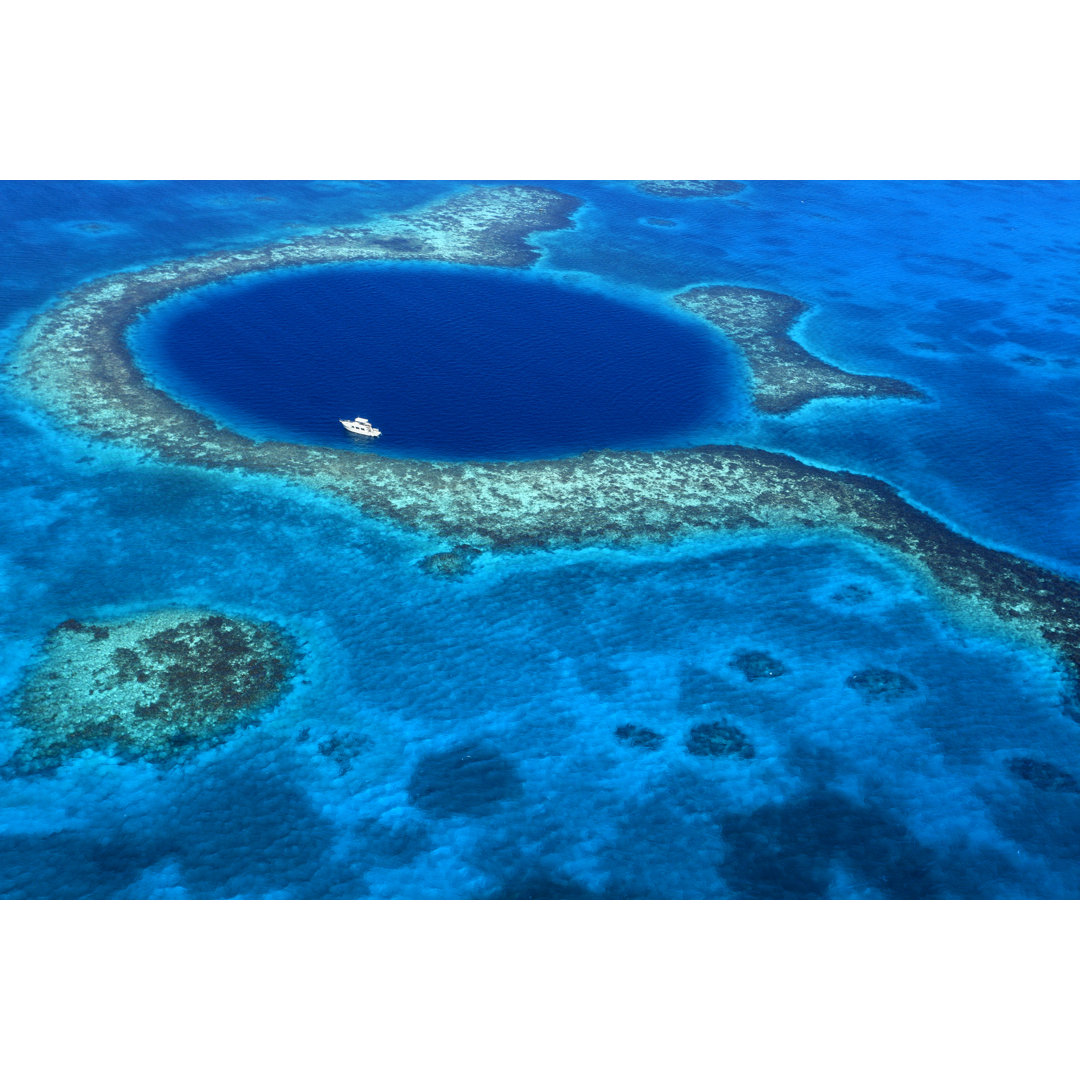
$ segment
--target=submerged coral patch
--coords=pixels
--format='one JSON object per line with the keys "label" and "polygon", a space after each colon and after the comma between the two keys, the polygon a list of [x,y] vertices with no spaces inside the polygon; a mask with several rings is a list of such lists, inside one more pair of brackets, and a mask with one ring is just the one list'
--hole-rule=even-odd
{"label": "submerged coral patch", "polygon": [[1041,791],[1068,793],[1073,794],[1080,793],[1080,785],[1073,775],[1051,763],[1028,757],[1019,757],[1008,760],[1007,764],[1010,772],[1014,775],[1026,781]]}
{"label": "submerged coral patch", "polygon": [[846,686],[859,692],[865,700],[891,702],[914,694],[917,688],[913,682],[902,673],[880,668],[867,668],[851,674],[845,682]]}
{"label": "submerged coral patch", "polygon": [[55,767],[86,750],[110,752],[125,760],[142,759],[162,764],[186,750],[209,745],[255,719],[256,713],[278,698],[293,666],[294,650],[286,635],[274,625],[203,611],[164,610],[124,620],[87,624],[71,618],[47,635],[44,660],[30,674],[18,698],[16,714],[26,736],[13,761],[16,768],[30,770]]}
{"label": "submerged coral patch", "polygon": [[434,576],[458,578],[469,573],[475,560],[484,552],[480,549],[468,544],[454,545],[451,550],[438,552],[427,556],[420,560],[418,564],[421,570]]}
{"label": "submerged coral patch", "polygon": [[352,769],[355,758],[371,746],[371,738],[363,733],[352,731],[342,731],[333,734],[318,744],[317,751],[322,757],[328,758],[338,767],[338,776],[344,776]]}
{"label": "submerged coral patch", "polygon": [[588,655],[579,659],[577,663],[577,678],[583,688],[592,693],[608,697],[614,697],[625,691],[630,685],[631,680],[629,674],[623,669],[615,666],[596,656]]}
{"label": "submerged coral patch", "polygon": [[844,585],[833,594],[830,599],[839,604],[852,606],[864,603],[873,598],[873,591],[868,587],[856,582]]}
{"label": "submerged coral patch", "polygon": [[773,678],[785,675],[786,669],[782,663],[765,652],[759,651],[744,651],[738,653],[731,661],[730,666],[740,671],[748,681],[754,681],[765,678]]}
{"label": "submerged coral patch", "polygon": [[700,757],[736,757],[748,759],[755,757],[755,748],[742,730],[732,725],[719,721],[713,721],[695,725],[690,731],[686,739],[686,750],[692,755]]}
{"label": "submerged coral patch", "polygon": [[654,751],[660,748],[664,740],[664,735],[642,726],[631,724],[624,724],[615,729],[615,735],[618,740],[633,748],[649,751]]}
{"label": "submerged coral patch", "polygon": [[668,198],[682,198],[726,197],[744,190],[746,185],[740,182],[728,180],[646,180],[636,182],[636,190],[649,195]]}

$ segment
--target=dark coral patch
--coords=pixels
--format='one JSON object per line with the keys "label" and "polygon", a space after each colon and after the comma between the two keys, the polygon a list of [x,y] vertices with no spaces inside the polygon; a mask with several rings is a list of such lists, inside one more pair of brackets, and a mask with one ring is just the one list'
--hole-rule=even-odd
{"label": "dark coral patch", "polygon": [[414,770],[408,786],[409,800],[430,816],[444,817],[460,814],[479,816],[495,812],[503,801],[521,796],[522,785],[515,766],[493,747],[482,743],[466,743],[423,757]]}
{"label": "dark coral patch", "polygon": [[369,748],[372,739],[362,733],[353,731],[337,732],[320,742],[317,747],[317,752],[322,756],[331,759],[339,770],[338,776],[342,776],[351,770],[354,758]]}
{"label": "dark coral patch", "polygon": [[1006,763],[1012,774],[1028,782],[1041,791],[1068,793],[1080,793],[1080,785],[1074,776],[1051,763],[1027,757],[1012,758]]}
{"label": "dark coral patch", "polygon": [[664,735],[647,728],[632,724],[624,724],[615,729],[615,735],[618,740],[633,748],[649,751],[657,751],[664,741]]}
{"label": "dark coral patch", "polygon": [[916,692],[916,686],[910,679],[901,673],[885,669],[867,668],[854,673],[847,678],[845,685],[859,692],[866,700],[892,702],[911,695]]}
{"label": "dark coral patch", "polygon": [[272,625],[205,612],[166,610],[104,625],[91,625],[69,618],[46,638],[46,658],[30,675],[17,701],[17,718],[28,736],[13,759],[17,769],[52,768],[85,750],[109,751],[127,760],[140,758],[162,763],[188,748],[208,745],[253,719],[253,714],[280,695],[294,661],[293,647],[283,633]]}
{"label": "dark coral patch", "polygon": [[774,678],[786,674],[786,668],[782,663],[763,651],[744,651],[739,653],[730,661],[730,666],[740,671],[748,681],[754,681],[765,678]]}
{"label": "dark coral patch", "polygon": [[59,625],[58,630],[63,630],[78,633],[84,633],[89,635],[96,640],[104,640],[110,635],[107,626],[87,625],[76,619],[70,618]]}
{"label": "dark coral patch", "polygon": [[865,586],[858,583],[849,583],[837,590],[831,597],[834,602],[847,605],[856,605],[870,600],[873,596],[872,590]]}
{"label": "dark coral patch", "polygon": [[742,191],[746,185],[739,182],[727,180],[648,180],[635,183],[637,190],[648,195],[667,198],[691,198],[726,197]]}
{"label": "dark coral patch", "polygon": [[426,556],[418,564],[423,571],[434,576],[452,577],[462,577],[470,571],[475,560],[483,553],[482,549],[466,544],[454,545],[451,551],[442,551]]}
{"label": "dark coral patch", "polygon": [[735,726],[716,721],[696,725],[690,731],[686,740],[686,748],[691,755],[703,757],[727,757],[731,756],[749,759],[755,757],[755,749],[743,731]]}
{"label": "dark coral patch", "polygon": [[599,899],[596,895],[584,888],[571,882],[566,882],[540,877],[535,877],[516,882],[508,883],[495,894],[490,899],[503,900],[586,900]]}

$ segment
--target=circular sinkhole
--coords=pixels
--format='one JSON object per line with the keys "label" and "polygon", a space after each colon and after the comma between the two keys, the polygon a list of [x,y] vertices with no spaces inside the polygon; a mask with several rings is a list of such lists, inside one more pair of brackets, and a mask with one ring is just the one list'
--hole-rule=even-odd
{"label": "circular sinkhole", "polygon": [[[170,395],[249,437],[362,449],[396,456],[451,460],[503,460],[569,456],[593,449],[656,449],[695,442],[695,434],[731,417],[735,398],[729,353],[715,331],[675,312],[520,272],[384,265],[335,266],[251,275],[183,294],[154,307],[132,332],[132,348],[152,380]],[[377,440],[351,435],[340,422],[363,416],[383,432]]]}

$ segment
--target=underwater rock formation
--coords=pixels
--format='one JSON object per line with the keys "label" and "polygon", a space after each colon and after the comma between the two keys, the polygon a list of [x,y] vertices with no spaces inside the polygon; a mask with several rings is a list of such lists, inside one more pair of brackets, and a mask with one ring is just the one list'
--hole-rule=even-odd
{"label": "underwater rock formation", "polygon": [[831,599],[837,603],[852,606],[863,603],[873,598],[873,593],[871,589],[858,583],[850,583],[843,586],[831,595]]}
{"label": "underwater rock formation", "polygon": [[695,725],[690,731],[686,740],[687,751],[692,755],[702,757],[722,757],[733,756],[747,759],[755,757],[755,749],[743,731],[735,726],[718,721],[714,721]]}
{"label": "underwater rock formation", "polygon": [[615,735],[618,740],[633,748],[649,751],[658,750],[664,741],[664,735],[647,728],[632,724],[624,724],[615,729]]}
{"label": "underwater rock formation", "polygon": [[764,678],[773,678],[781,676],[786,673],[786,669],[782,663],[763,651],[744,651],[736,654],[729,665],[742,673],[748,682]]}
{"label": "underwater rock formation", "polygon": [[272,625],[205,611],[162,610],[123,620],[88,625],[72,619],[55,628],[45,640],[45,658],[29,675],[16,702],[16,716],[26,736],[12,763],[18,771],[53,768],[87,749],[112,753],[124,760],[141,759],[161,764],[190,749],[200,749],[255,721],[255,714],[279,698],[294,662],[294,649],[282,631]]}
{"label": "underwater rock formation", "polygon": [[830,397],[927,399],[923,392],[900,379],[850,373],[825,362],[811,354],[789,336],[791,327],[810,307],[796,298],[767,290],[720,285],[690,289],[673,297],[676,303],[712,323],[734,342],[746,359],[752,375],[754,409],[767,414],[787,414],[816,399]]}
{"label": "underwater rock formation", "polygon": [[737,193],[745,189],[746,185],[740,182],[725,180],[647,180],[635,182],[635,187],[642,193],[659,197],[674,198],[726,197]]}
{"label": "underwater rock formation", "polygon": [[319,743],[316,751],[322,756],[331,759],[339,770],[338,775],[343,776],[351,770],[354,758],[371,747],[371,738],[365,734],[353,731],[342,731],[333,734]]}
{"label": "underwater rock formation", "polygon": [[1028,782],[1041,791],[1069,793],[1073,794],[1080,793],[1080,785],[1074,776],[1051,763],[1027,757],[1011,758],[1007,763],[1009,770],[1014,775]]}
{"label": "underwater rock formation", "polygon": [[880,668],[867,668],[854,673],[845,680],[845,685],[857,691],[867,700],[891,702],[914,694],[917,688],[909,678],[901,673]]}
{"label": "underwater rock formation", "polygon": [[464,576],[470,571],[475,560],[483,553],[482,549],[466,544],[459,544],[449,551],[438,552],[427,556],[418,562],[419,568],[430,575],[454,578]]}

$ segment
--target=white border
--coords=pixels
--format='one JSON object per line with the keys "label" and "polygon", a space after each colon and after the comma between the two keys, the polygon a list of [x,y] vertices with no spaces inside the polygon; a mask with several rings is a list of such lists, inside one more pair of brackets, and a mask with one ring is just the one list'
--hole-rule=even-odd
{"label": "white border", "polygon": [[0,176],[7,178],[214,178],[519,179],[676,177],[906,179],[929,178],[1031,179],[1076,177],[1074,39],[1063,23],[1065,6],[1031,0],[1020,10],[950,0],[910,0],[891,7],[850,0],[733,5],[722,0],[639,5],[570,0],[514,6],[499,0],[348,5],[312,0],[298,7],[239,0],[190,0],[182,5],[153,7],[134,0],[41,0],[4,13],[5,55],[0,74],[5,113]]}
{"label": "white border", "polygon": [[[4,13],[3,178],[639,178],[656,175],[732,178],[1070,178],[1078,176],[1074,113],[1075,37],[1060,24],[1068,8],[1036,0],[1019,9],[923,0],[890,6],[844,3],[610,5],[566,0],[537,4],[413,2],[396,6],[278,5],[199,0],[179,5],[42,0]],[[16,1077],[330,1076],[615,1077],[931,1077],[1060,1076],[1072,1023],[1068,985],[1077,955],[1074,904],[624,903],[606,904],[201,904],[4,904],[6,1059]]]}
{"label": "white border", "polygon": [[1068,992],[1077,955],[1075,906],[1069,903],[707,902],[250,902],[105,902],[4,905],[7,945],[4,982],[5,1062],[19,1080],[90,1075],[127,1078],[372,1076],[384,1080],[459,1076],[477,1080],[576,1078],[826,1077],[844,1080],[1067,1075],[1071,1068],[1074,995]]}

